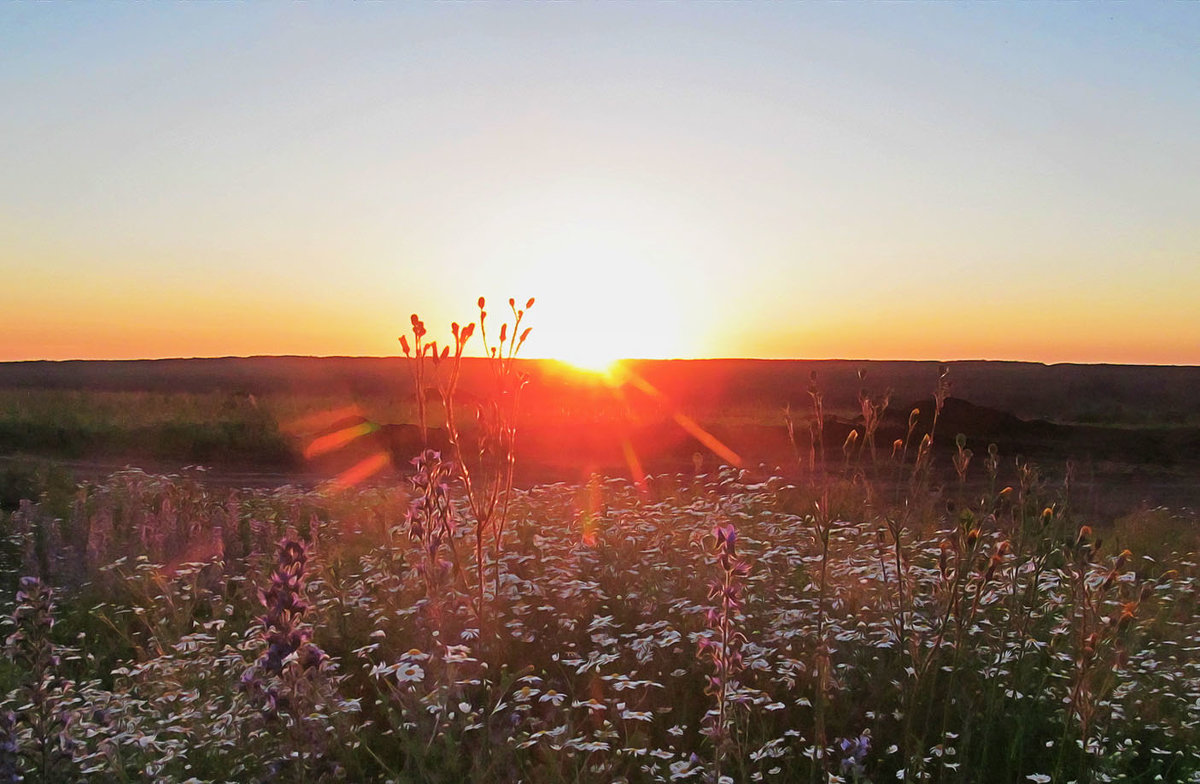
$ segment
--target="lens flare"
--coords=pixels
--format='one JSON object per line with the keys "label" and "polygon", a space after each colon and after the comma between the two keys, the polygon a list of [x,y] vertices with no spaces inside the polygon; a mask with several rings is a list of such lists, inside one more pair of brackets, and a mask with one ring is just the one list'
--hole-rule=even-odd
{"label": "lens flare", "polygon": [[614,355],[610,352],[601,349],[593,350],[582,349],[578,351],[568,352],[558,357],[559,361],[578,371],[599,375],[607,379],[615,378],[621,358]]}

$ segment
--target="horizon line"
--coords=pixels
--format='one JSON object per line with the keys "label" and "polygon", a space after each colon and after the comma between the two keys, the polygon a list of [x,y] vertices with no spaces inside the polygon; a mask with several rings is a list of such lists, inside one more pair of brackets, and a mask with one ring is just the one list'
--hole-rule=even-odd
{"label": "horizon line", "polygon": [[[1051,367],[1067,365],[1074,366],[1155,367],[1198,368],[1200,364],[1178,363],[1095,361],[1068,360],[1051,362],[1032,359],[946,358],[883,358],[718,356],[714,357],[630,357],[618,358],[613,362],[729,362],[740,361],[763,362],[853,362],[876,363],[924,363],[945,364],[968,363],[1023,364]],[[354,360],[406,360],[405,355],[347,354],[316,355],[312,354],[259,354],[231,355],[136,357],[95,357],[0,359],[0,365],[35,363],[114,362],[154,362],[273,359]],[[519,356],[518,361],[555,362],[571,366],[570,361],[555,357],[531,357]],[[485,360],[485,356],[465,355],[464,360]]]}

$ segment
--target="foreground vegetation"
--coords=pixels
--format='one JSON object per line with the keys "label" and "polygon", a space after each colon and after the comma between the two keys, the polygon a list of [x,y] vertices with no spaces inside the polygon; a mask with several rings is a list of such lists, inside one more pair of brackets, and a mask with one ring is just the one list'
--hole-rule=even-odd
{"label": "foreground vegetation", "polygon": [[[154,476],[131,470],[77,490],[72,498],[26,503],[6,520],[10,613],[0,763],[3,780],[60,781],[672,781],[1023,781],[1195,781],[1200,767],[1200,668],[1195,663],[1196,562],[1190,553],[1144,557],[1114,551],[1073,517],[1060,484],[1048,489],[1029,465],[1016,483],[971,499],[922,491],[906,499],[905,518],[889,518],[881,485],[856,473],[791,482],[725,470],[713,476],[655,478],[640,486],[614,479],[515,491],[498,563],[486,550],[484,607],[477,602],[470,532],[451,481],[429,483],[431,455],[413,487],[235,492],[207,487],[198,475]],[[430,524],[445,524],[445,540],[431,541]]]}

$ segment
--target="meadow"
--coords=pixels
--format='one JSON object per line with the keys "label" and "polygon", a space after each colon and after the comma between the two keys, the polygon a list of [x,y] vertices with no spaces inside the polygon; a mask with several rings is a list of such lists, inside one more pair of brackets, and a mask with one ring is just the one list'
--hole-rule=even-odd
{"label": "meadow", "polygon": [[[163,475],[130,467],[88,482],[44,481],[3,515],[2,572],[7,656],[0,672],[0,781],[318,782],[903,781],[981,782],[1200,781],[1200,669],[1196,655],[1196,518],[1186,509],[1144,508],[1104,525],[1081,511],[1075,467],[1046,467],[945,432],[949,382],[942,372],[925,413],[910,412],[903,438],[881,439],[887,397],[861,393],[859,425],[838,431],[815,381],[808,391],[810,409],[787,413],[792,462],[786,471],[738,468],[696,458],[692,471],[514,485],[516,394],[526,378],[503,354],[495,366],[496,404],[472,400],[474,426],[444,419],[452,450],[417,450],[403,480],[234,489],[193,468]],[[110,390],[80,422],[135,418],[127,431],[171,425],[183,406]],[[427,417],[460,411],[454,364],[414,372],[420,400],[422,373],[432,373],[445,405],[418,402]],[[233,404],[200,394],[191,415],[267,421],[252,398]],[[28,419],[62,401],[14,393]]]}
{"label": "meadow", "polygon": [[[483,605],[477,603],[465,502],[449,485],[237,491],[208,487],[200,475],[155,476],[131,469],[77,489],[63,518],[49,515],[54,499],[25,504],[6,519],[5,596],[16,596],[7,628],[1,771],[14,781],[214,781],[1188,781],[1200,776],[1195,556],[1162,545],[1186,521],[1161,512],[1138,520],[1141,530],[1091,531],[1072,515],[1069,492],[1028,466],[1017,483],[974,498],[923,500],[895,519],[861,477],[753,480],[730,468],[706,476],[655,476],[640,487],[619,478],[514,490],[502,549],[485,554]],[[450,538],[432,549],[427,533],[443,508]],[[1154,556],[1123,551],[1129,545],[1158,542]]]}

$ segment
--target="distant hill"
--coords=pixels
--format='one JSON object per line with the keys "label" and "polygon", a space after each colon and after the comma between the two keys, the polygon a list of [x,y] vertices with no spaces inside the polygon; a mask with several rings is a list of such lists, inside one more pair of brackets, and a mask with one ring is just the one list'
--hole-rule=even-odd
{"label": "distant hill", "polygon": [[[403,358],[254,357],[250,358],[0,363],[0,479],[6,462],[44,458],[62,460],[81,476],[94,476],[128,463],[158,470],[200,462],[231,483],[313,482],[340,474],[359,462],[388,458],[378,481],[395,481],[421,447],[409,363]],[[914,441],[930,430],[939,365],[933,362],[731,360],[628,361],[628,382],[615,390],[599,376],[583,374],[552,361],[528,360],[521,363],[530,380],[523,393],[517,445],[517,482],[578,481],[593,473],[628,475],[634,462],[648,473],[683,472],[709,470],[733,454],[747,467],[797,471],[810,452],[811,373],[824,400],[824,466],[843,466],[842,446],[851,430],[863,431],[857,394],[864,387],[874,400],[889,392],[891,400],[875,438],[879,459],[889,457],[894,439],[905,437],[910,410],[919,409]],[[934,446],[940,472],[949,473],[956,434],[962,433],[976,456],[972,474],[979,477],[989,444],[995,443],[1004,461],[1000,481],[1016,482],[1014,457],[1023,456],[1060,475],[1068,458],[1088,477],[1092,509],[1143,504],[1200,505],[1200,368],[981,362],[949,362],[950,395],[939,419]],[[491,373],[482,359],[465,361],[460,401],[467,407],[485,391]],[[324,436],[338,442],[340,432],[356,433],[352,442],[320,454],[311,449]],[[783,423],[786,406],[797,424],[796,450]],[[436,394],[431,395],[430,426],[442,422]],[[433,428],[431,444],[444,447],[445,433]]]}
{"label": "distant hill", "polygon": [[[964,361],[948,363],[953,396],[1026,419],[1105,425],[1200,425],[1200,367],[1044,364],[1017,362]],[[405,358],[329,357],[280,357],[99,361],[37,361],[0,363],[0,388],[41,388],[125,391],[325,394],[334,395],[412,395],[409,367]],[[794,360],[719,359],[715,360],[638,360],[627,365],[675,404],[701,415],[727,410],[732,405],[782,411],[785,405],[804,412],[809,407],[809,375],[814,371],[829,410],[847,412],[857,409],[858,371],[866,370],[866,388],[876,394],[890,389],[893,401],[915,400],[933,393],[939,363],[913,361]],[[525,392],[526,407],[563,408],[564,394],[586,412],[605,397],[598,381],[564,371],[557,362],[527,359],[523,364],[532,381]],[[488,377],[482,360],[467,359],[464,370],[464,387],[469,393]]]}

